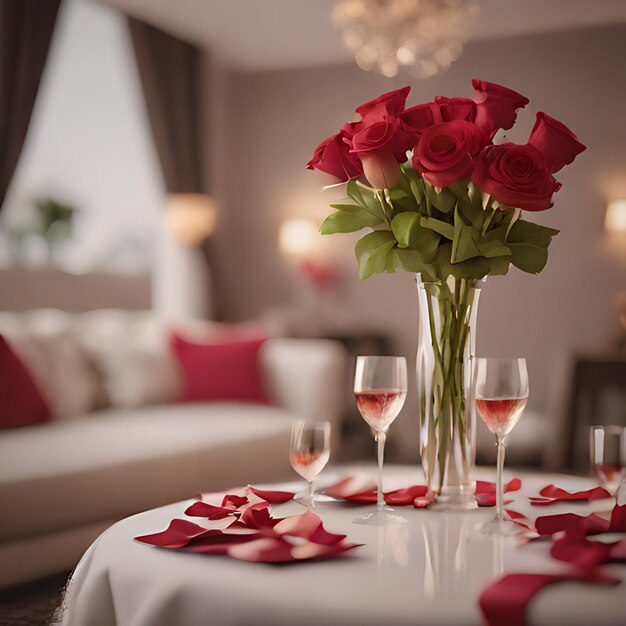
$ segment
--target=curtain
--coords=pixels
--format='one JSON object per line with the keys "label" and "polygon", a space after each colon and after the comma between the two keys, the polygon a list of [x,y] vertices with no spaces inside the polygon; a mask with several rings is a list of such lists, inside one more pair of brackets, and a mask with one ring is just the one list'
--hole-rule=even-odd
{"label": "curtain", "polygon": [[24,143],[56,21],[60,0],[0,0],[0,210],[3,203]]}
{"label": "curtain", "polygon": [[135,18],[129,18],[130,31],[152,130],[167,189],[170,193],[193,192],[203,192],[202,165],[200,143],[200,87],[199,80],[200,50],[196,47]]}
{"label": "curtain", "polygon": [[[201,143],[201,92],[200,73],[202,52],[195,46],[142,21],[129,17],[128,22],[150,122],[167,190],[171,193],[208,192],[203,175],[205,168]],[[215,257],[210,241],[205,241],[199,250],[194,251],[204,256],[205,271],[211,271],[210,285],[200,284],[207,282],[197,275],[197,288],[207,290],[207,315],[220,320],[219,295],[221,291],[217,275]]]}

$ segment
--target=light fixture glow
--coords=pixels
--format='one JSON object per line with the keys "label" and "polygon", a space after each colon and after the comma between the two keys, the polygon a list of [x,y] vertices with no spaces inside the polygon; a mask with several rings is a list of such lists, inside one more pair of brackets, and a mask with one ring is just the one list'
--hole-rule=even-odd
{"label": "light fixture glow", "polygon": [[354,52],[356,62],[363,70],[374,70],[390,78],[396,76],[403,69],[421,78],[429,77],[447,69],[459,57],[471,23],[478,11],[478,5],[471,0],[338,0],[333,8],[332,17],[334,23],[342,29],[344,41]]}
{"label": "light fixture glow", "polygon": [[312,220],[306,219],[297,219],[284,222],[281,226],[279,236],[279,244],[282,251],[287,255],[299,257],[304,257],[312,251],[316,244],[320,236],[316,225]]}
{"label": "light fixture glow", "polygon": [[177,193],[168,195],[165,211],[165,220],[166,226],[171,235],[183,246],[190,247],[199,245],[213,233],[217,220],[217,211],[214,200],[205,194],[195,193]]}
{"label": "light fixture glow", "polygon": [[626,199],[619,199],[609,202],[607,207],[605,219],[605,229],[610,233],[626,233]]}

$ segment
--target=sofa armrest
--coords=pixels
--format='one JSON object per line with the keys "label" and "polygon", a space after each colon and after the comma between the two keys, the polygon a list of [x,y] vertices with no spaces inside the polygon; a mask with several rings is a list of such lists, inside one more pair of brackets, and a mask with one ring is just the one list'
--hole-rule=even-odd
{"label": "sofa armrest", "polygon": [[262,349],[261,357],[263,369],[272,399],[296,417],[312,421],[330,421],[333,432],[333,447],[339,444],[344,409],[345,387],[347,383],[347,372],[348,356],[344,347],[339,343],[331,340],[315,339],[272,338],[268,340]]}

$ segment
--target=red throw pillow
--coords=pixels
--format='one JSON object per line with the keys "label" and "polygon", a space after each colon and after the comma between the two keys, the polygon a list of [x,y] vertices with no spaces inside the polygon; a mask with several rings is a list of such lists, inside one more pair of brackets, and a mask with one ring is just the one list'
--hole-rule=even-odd
{"label": "red throw pillow", "polygon": [[28,370],[4,338],[0,335],[0,429],[8,429],[26,426],[48,421],[51,417],[50,411]]}
{"label": "red throw pillow", "polygon": [[183,376],[183,387],[182,402],[205,401],[239,401],[266,404],[272,404],[263,385],[259,363],[259,351],[266,338],[248,338],[236,340],[231,337],[204,342],[190,341],[175,333],[171,333],[170,341],[173,353],[181,365]]}

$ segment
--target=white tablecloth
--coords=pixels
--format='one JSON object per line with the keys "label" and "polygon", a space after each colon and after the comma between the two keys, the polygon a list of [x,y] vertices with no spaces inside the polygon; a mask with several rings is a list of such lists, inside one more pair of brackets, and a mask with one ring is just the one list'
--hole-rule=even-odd
{"label": "white tablecloth", "polygon": [[[409,522],[400,526],[376,527],[352,524],[352,518],[373,507],[329,503],[321,504],[316,508],[328,530],[347,533],[349,541],[366,544],[340,559],[289,565],[275,565],[240,562],[224,557],[182,553],[134,542],[133,537],[163,530],[172,518],[181,517],[190,500],[136,515],[113,525],[88,549],[72,577],[65,601],[64,626],[123,626],[330,625],[481,624],[477,600],[482,588],[504,572],[559,572],[565,565],[550,558],[546,541],[521,546],[516,538],[484,536],[475,528],[495,514],[493,508],[453,514],[405,507],[397,509]],[[587,586],[569,582],[546,588],[530,603],[529,624],[626,624],[626,581],[616,587]],[[531,517],[573,510],[582,514],[611,508],[613,501],[531,508],[523,496],[536,495],[539,488],[551,482],[568,489],[591,487],[591,482],[566,476],[517,474],[524,479],[523,491],[515,495],[515,509]],[[387,468],[385,490],[421,482],[421,472],[416,468]],[[276,516],[292,514],[303,510],[296,502],[275,507]],[[626,580],[626,566],[610,565],[606,569]],[[337,475],[326,473],[327,482],[354,472],[348,468]],[[493,472],[482,471],[475,477],[493,479]],[[293,483],[279,488],[302,487]]]}

